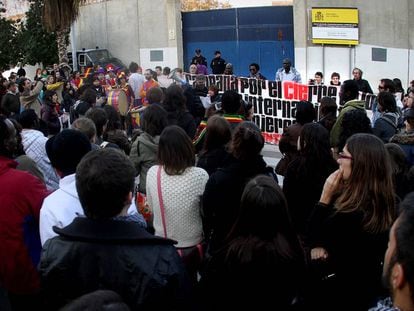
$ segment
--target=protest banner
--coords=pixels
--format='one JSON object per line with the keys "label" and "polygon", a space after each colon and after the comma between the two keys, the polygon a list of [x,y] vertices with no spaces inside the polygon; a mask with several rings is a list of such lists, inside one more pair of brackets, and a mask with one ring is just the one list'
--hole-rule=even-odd
{"label": "protest banner", "polygon": [[[215,84],[221,93],[228,90],[233,90],[239,93],[245,101],[252,104],[254,113],[253,120],[261,130],[265,139],[266,143],[277,144],[284,128],[289,126],[295,122],[296,106],[299,101],[308,101],[314,104],[317,110],[321,98],[326,96],[334,98],[338,106],[341,107],[340,99],[339,95],[340,87],[327,85],[309,85],[288,81],[283,81],[259,80],[255,78],[238,77],[227,75],[206,75],[206,87]],[[366,109],[370,110],[374,101],[376,96],[373,94],[360,93],[359,99],[366,101]],[[185,80],[191,85],[197,76],[185,73]]]}

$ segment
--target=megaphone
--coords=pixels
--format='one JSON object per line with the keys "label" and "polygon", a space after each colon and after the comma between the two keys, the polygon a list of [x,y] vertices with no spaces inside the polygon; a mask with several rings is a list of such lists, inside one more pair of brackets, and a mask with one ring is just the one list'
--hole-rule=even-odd
{"label": "megaphone", "polygon": [[189,84],[188,83],[185,79],[183,79],[178,75],[177,70],[179,68],[175,68],[168,74],[167,78],[170,79],[171,79],[179,83],[184,86],[185,85]]}

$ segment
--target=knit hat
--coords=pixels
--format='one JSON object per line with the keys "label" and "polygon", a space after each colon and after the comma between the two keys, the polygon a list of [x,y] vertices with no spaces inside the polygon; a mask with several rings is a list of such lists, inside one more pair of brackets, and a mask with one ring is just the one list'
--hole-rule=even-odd
{"label": "knit hat", "polygon": [[86,135],[76,130],[66,129],[49,139],[46,143],[46,151],[53,167],[62,172],[63,176],[74,174],[77,166],[85,154],[86,155],[91,149],[91,145]]}

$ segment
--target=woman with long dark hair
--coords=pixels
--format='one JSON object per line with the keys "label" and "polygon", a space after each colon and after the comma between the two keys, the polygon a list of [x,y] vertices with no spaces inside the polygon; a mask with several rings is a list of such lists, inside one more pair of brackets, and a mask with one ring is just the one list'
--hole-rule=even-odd
{"label": "woman with long dark hair", "polygon": [[200,293],[207,305],[206,310],[289,310],[302,285],[305,272],[305,257],[297,236],[290,220],[286,201],[282,191],[272,177],[260,175],[251,180],[244,189],[240,204],[234,224],[225,241],[225,245],[212,256],[208,262],[200,282]]}
{"label": "woman with long dark hair", "polygon": [[329,285],[323,293],[323,297],[318,296],[315,290],[316,304],[324,310],[366,310],[375,303],[376,298],[382,294],[381,280],[383,255],[387,246],[388,233],[395,217],[395,199],[390,161],[389,156],[381,140],[373,135],[369,134],[355,134],[348,139],[345,146],[338,159],[339,169],[330,175],[326,181],[319,201],[316,205],[311,217],[309,233],[312,247],[311,254],[312,259],[330,263],[332,272],[326,277],[331,280]]}
{"label": "woman with long dark hair", "polygon": [[279,149],[283,156],[278,163],[275,169],[276,173],[280,175],[285,176],[288,165],[298,156],[297,145],[297,141],[301,131],[304,124],[313,122],[316,117],[315,109],[312,103],[306,101],[302,101],[296,104],[296,123],[293,124],[284,129],[281,137],[279,143]]}
{"label": "woman with long dark hair", "polygon": [[329,137],[329,132],[321,125],[317,123],[308,123],[303,126],[298,143],[299,156],[292,162],[288,166],[283,185],[283,190],[286,196],[287,202],[293,225],[297,231],[301,236],[305,235],[308,219],[315,205],[318,201],[320,197],[324,183],[327,177],[339,167],[334,159],[330,148]]}
{"label": "woman with long dark hair", "polygon": [[48,90],[44,95],[44,99],[41,110],[41,118],[45,123],[47,127],[48,136],[52,136],[60,132],[61,128],[61,124],[59,120],[59,113],[58,115],[59,106],[57,92]]}
{"label": "woman with long dark hair", "polygon": [[172,85],[167,88],[166,93],[165,99],[163,103],[163,107],[168,113],[168,117],[169,125],[176,125],[182,128],[186,132],[190,139],[194,138],[196,130],[196,124],[194,118],[188,110],[186,104],[186,98],[181,87],[177,85]]}
{"label": "woman with long dark hair", "polygon": [[197,166],[202,168],[206,170],[209,175],[215,172],[218,168],[222,167],[225,163],[229,154],[227,150],[227,146],[231,139],[231,130],[230,123],[223,117],[216,115],[209,118],[206,129],[207,129],[203,149],[200,151]]}

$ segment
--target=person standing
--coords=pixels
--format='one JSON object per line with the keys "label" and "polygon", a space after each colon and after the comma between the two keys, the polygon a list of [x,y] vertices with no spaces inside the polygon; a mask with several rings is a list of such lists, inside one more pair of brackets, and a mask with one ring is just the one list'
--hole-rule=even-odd
{"label": "person standing", "polygon": [[368,81],[362,78],[363,73],[361,69],[355,67],[352,72],[354,78],[353,80],[357,82],[358,88],[360,92],[373,94],[373,92],[370,86]]}
{"label": "person standing", "polygon": [[140,91],[145,81],[145,79],[143,75],[139,73],[138,74],[139,67],[137,63],[133,62],[129,65],[129,69],[131,73],[131,74],[128,81],[134,93],[134,106],[140,106],[142,101],[141,98]]}
{"label": "person standing", "polygon": [[191,303],[191,290],[189,281],[179,256],[174,246],[174,241],[151,235],[126,214],[131,203],[135,176],[135,170],[131,161],[121,152],[111,147],[92,151],[83,157],[77,167],[75,176],[77,193],[86,217],[76,217],[71,224],[63,228],[53,228],[59,236],[49,239],[44,245],[39,267],[46,310],[57,310],[67,301],[98,289],[116,290],[132,310],[188,310]]}
{"label": "person standing", "polygon": [[409,194],[400,205],[401,213],[390,230],[388,246],[384,256],[383,275],[383,280],[390,293],[391,297],[378,302],[376,307],[369,309],[369,311],[383,311],[414,310],[413,290],[414,286],[414,276],[411,268],[414,264],[414,255],[412,246],[414,242],[414,211],[412,207],[414,203],[414,194]]}
{"label": "person standing", "polygon": [[37,295],[40,288],[40,280],[36,267],[39,261],[41,248],[38,225],[39,221],[39,214],[43,199],[47,196],[48,192],[43,182],[27,172],[23,172],[16,169],[18,163],[12,159],[14,153],[17,146],[16,130],[12,122],[4,116],[0,116],[0,280],[1,288],[7,290],[13,310],[28,310],[32,308],[36,309]]}
{"label": "person standing", "polygon": [[226,61],[222,58],[221,57],[221,52],[217,50],[216,52],[215,50],[215,56],[212,60],[210,66],[212,69],[212,73],[215,74],[223,74],[226,66]]}
{"label": "person standing", "polygon": [[195,51],[195,55],[192,59],[191,64],[195,64],[199,63],[205,65],[207,68],[207,61],[205,57],[201,54],[201,49],[197,48]]}
{"label": "person standing", "polygon": [[158,82],[153,79],[152,73],[153,73],[151,69],[147,69],[145,72],[144,77],[145,75],[145,81],[142,86],[140,91],[140,95],[142,102],[143,105],[146,106],[148,105],[148,102],[146,94],[150,89],[155,87],[159,87],[159,86]]}
{"label": "person standing", "polygon": [[299,83],[302,83],[301,76],[299,72],[291,65],[291,61],[288,57],[283,60],[283,67],[278,69],[275,76],[275,80],[278,81],[291,81]]}
{"label": "person standing", "polygon": [[1,98],[0,112],[9,117],[11,115],[15,115],[20,113],[20,102],[19,97],[17,94],[17,86],[15,82],[9,82],[8,86],[7,87],[7,93]]}
{"label": "person standing", "polygon": [[260,68],[259,64],[255,63],[253,63],[249,65],[249,77],[251,78],[255,78],[261,80],[267,80],[265,76],[263,76],[260,72]]}

